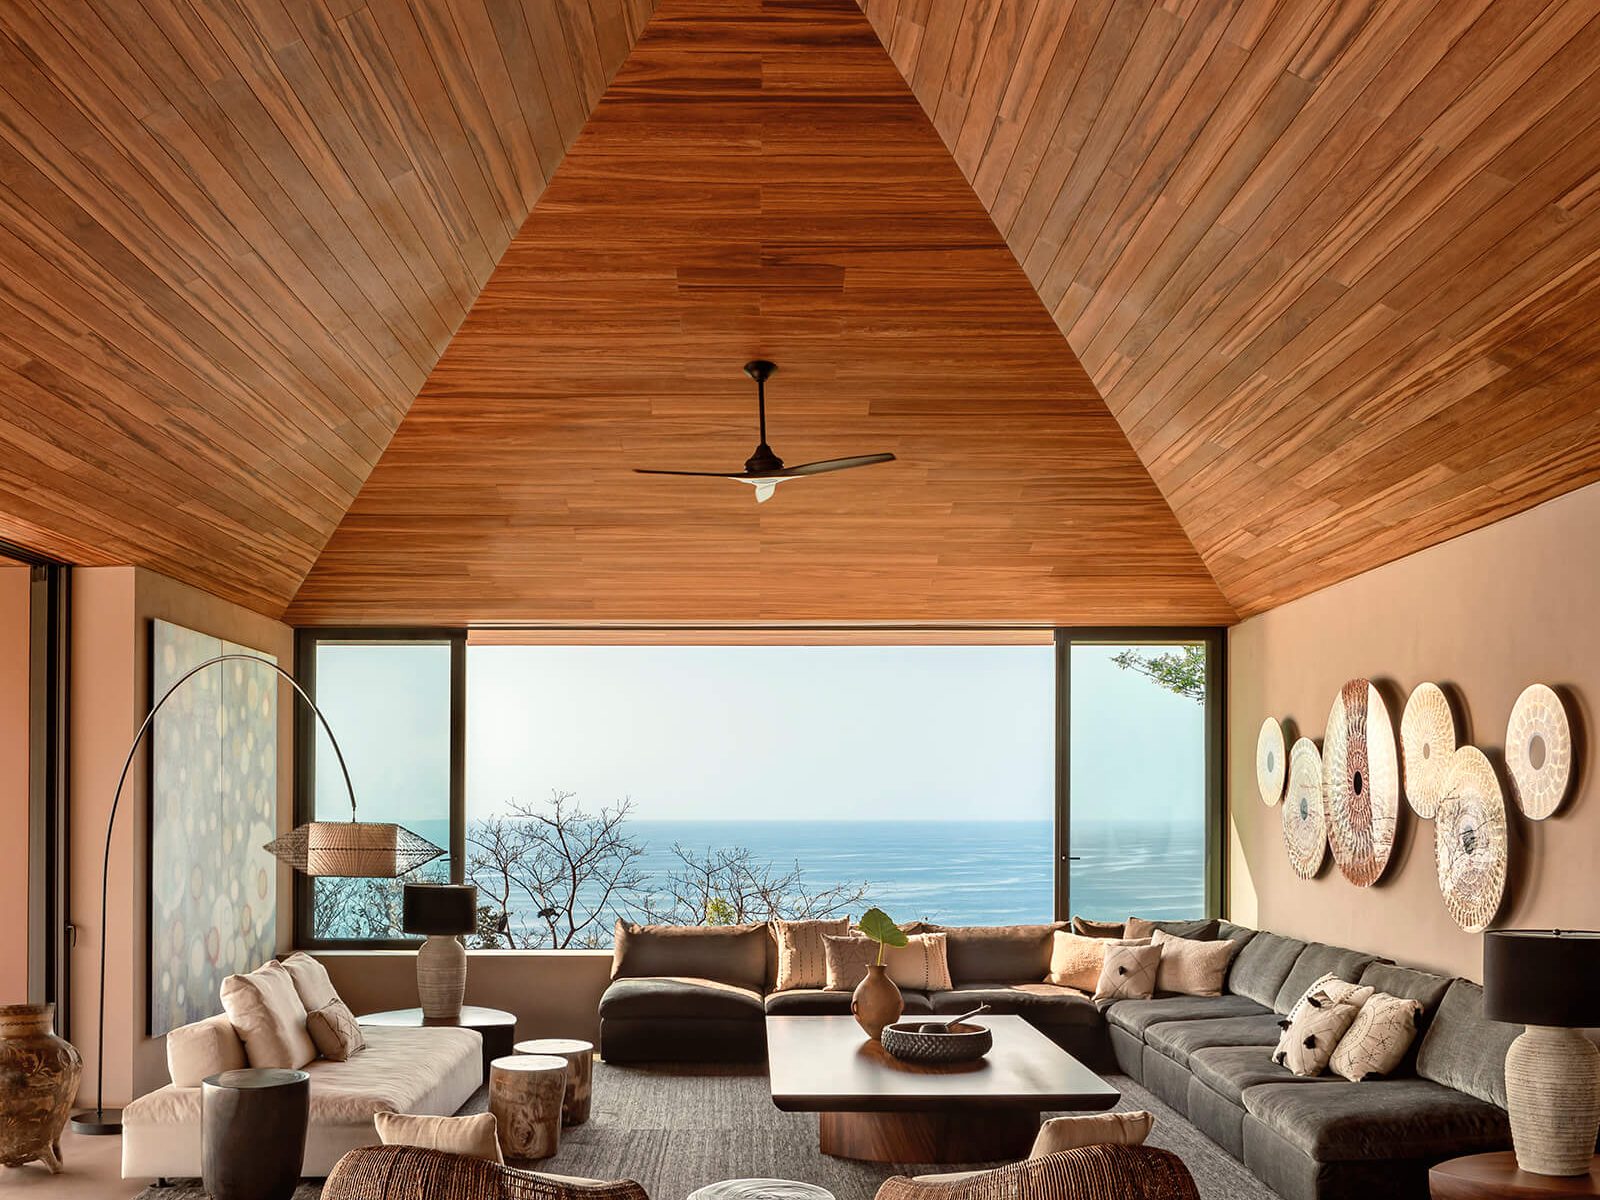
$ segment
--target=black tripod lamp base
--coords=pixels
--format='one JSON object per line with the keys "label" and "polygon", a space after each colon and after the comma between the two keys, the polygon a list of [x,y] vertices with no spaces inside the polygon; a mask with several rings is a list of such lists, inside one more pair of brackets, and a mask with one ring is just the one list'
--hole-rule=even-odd
{"label": "black tripod lamp base", "polygon": [[71,1129],[76,1133],[93,1136],[108,1135],[119,1135],[122,1131],[122,1111],[118,1109],[96,1109],[82,1111],[72,1114],[69,1123]]}

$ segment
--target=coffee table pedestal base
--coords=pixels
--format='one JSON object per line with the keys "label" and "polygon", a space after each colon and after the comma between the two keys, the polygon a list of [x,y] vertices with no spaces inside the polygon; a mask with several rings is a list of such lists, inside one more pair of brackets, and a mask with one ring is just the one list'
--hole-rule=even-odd
{"label": "coffee table pedestal base", "polygon": [[962,1164],[1022,1160],[1031,1149],[1039,1129],[1039,1114],[1022,1109],[998,1108],[989,1110],[971,1109],[961,1112],[819,1112],[819,1147],[822,1153],[835,1157],[884,1163]]}

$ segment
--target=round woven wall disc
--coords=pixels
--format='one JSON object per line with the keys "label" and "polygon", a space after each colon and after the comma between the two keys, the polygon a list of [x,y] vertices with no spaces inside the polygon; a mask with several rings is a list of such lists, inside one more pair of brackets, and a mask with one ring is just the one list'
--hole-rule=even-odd
{"label": "round woven wall disc", "polygon": [[1267,806],[1276,806],[1283,794],[1287,772],[1287,755],[1282,727],[1275,718],[1267,717],[1259,730],[1256,754],[1256,777],[1261,798]]}
{"label": "round woven wall disc", "polygon": [[1444,692],[1436,684],[1425,682],[1415,688],[1406,702],[1401,721],[1401,739],[1405,794],[1411,807],[1419,817],[1433,820],[1451,758],[1457,746],[1454,717]]}
{"label": "round woven wall disc", "polygon": [[1301,738],[1295,742],[1290,755],[1287,790],[1282,809],[1283,835],[1289,862],[1298,876],[1305,879],[1313,878],[1321,868],[1325,858],[1328,838],[1323,797],[1323,773],[1321,756],[1311,739]]}
{"label": "round woven wall disc", "polygon": [[1571,730],[1565,708],[1558,694],[1545,684],[1534,684],[1524,690],[1515,703],[1508,724],[1505,745],[1506,762],[1512,779],[1512,791],[1519,808],[1529,818],[1541,820],[1553,814],[1564,799],[1572,775],[1573,755]]}
{"label": "round woven wall disc", "polygon": [[1501,905],[1506,885],[1508,852],[1506,807],[1498,779],[1487,757],[1475,747],[1463,746],[1452,755],[1435,819],[1435,853],[1439,885],[1447,910],[1464,931],[1477,934],[1487,928]]}
{"label": "round woven wall disc", "polygon": [[1399,803],[1399,770],[1393,726],[1382,697],[1367,679],[1355,679],[1344,685],[1333,704],[1327,724],[1322,752],[1323,790],[1330,846],[1335,860],[1346,878],[1356,886],[1369,886],[1382,876],[1390,856],[1395,836]]}

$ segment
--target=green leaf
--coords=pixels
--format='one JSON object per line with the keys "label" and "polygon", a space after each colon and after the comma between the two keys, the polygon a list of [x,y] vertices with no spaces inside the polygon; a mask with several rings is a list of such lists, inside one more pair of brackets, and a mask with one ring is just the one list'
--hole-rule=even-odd
{"label": "green leaf", "polygon": [[884,946],[903,947],[908,944],[906,934],[880,909],[875,907],[865,911],[856,927],[862,934]]}

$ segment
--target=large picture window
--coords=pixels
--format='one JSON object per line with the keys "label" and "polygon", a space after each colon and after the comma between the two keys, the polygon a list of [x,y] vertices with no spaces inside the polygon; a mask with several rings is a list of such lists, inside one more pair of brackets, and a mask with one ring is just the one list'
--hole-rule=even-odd
{"label": "large picture window", "polygon": [[[1140,637],[1138,631],[1043,633],[982,644],[820,645],[518,643],[514,635],[304,635],[299,660],[346,751],[364,818],[396,821],[452,851],[420,876],[476,883],[481,904],[476,949],[608,948],[616,920],[708,924],[853,914],[878,905],[897,920],[967,925],[1043,922],[1070,914],[1184,916],[1215,910],[1219,766],[1215,735],[1220,638],[1209,631]],[[317,880],[302,888],[300,939],[308,945],[401,944],[398,881]],[[336,819],[348,810],[326,746],[301,773],[301,814]]]}

